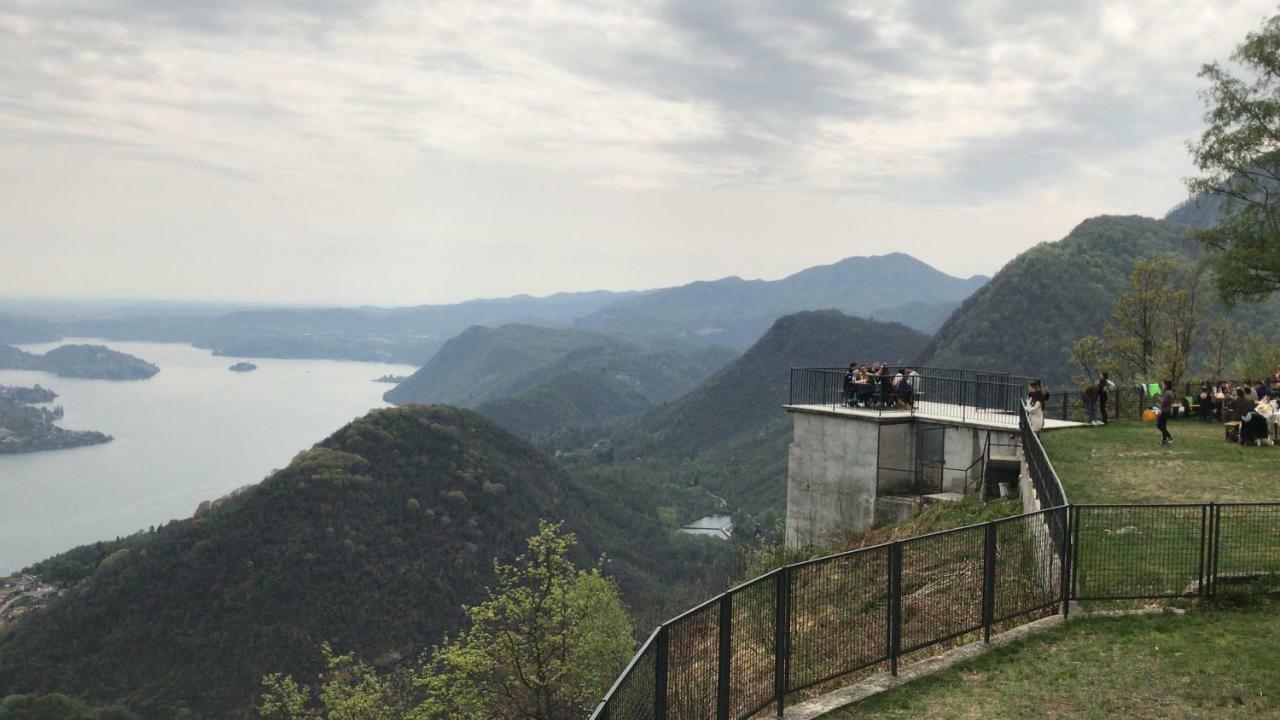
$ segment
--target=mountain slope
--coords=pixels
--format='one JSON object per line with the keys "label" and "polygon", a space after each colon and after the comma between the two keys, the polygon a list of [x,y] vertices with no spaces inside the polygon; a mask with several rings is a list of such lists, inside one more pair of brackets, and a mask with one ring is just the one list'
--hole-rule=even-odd
{"label": "mountain slope", "polygon": [[707,544],[682,546],[656,518],[654,498],[636,495],[644,488],[578,485],[535,449],[470,412],[443,406],[377,410],[345,427],[262,482],[140,539],[108,546],[86,563],[93,549],[78,550],[75,567],[96,568],[91,575],[41,612],[29,614],[0,635],[0,687],[6,692],[65,692],[104,702],[119,701],[150,718],[170,718],[187,708],[200,717],[249,717],[262,674],[278,670],[312,678],[319,669],[318,643],[327,641],[384,665],[413,656],[460,624],[460,604],[478,599],[491,579],[493,557],[512,558],[543,518],[560,520],[581,539],[580,562],[607,550],[625,591],[660,595],[692,563],[709,568]]}
{"label": "mountain slope", "polygon": [[475,327],[450,340],[427,365],[384,395],[385,400],[398,404],[444,402],[474,408],[515,433],[531,438],[566,428],[595,426],[637,414],[651,405],[687,392],[734,357],[730,350],[697,347],[658,351],[646,350],[598,333],[521,325],[509,325],[496,328]]}
{"label": "mountain slope", "polygon": [[1186,225],[1136,216],[1101,216],[1083,222],[1061,241],[1037,245],[1013,259],[955,312],[935,335],[924,355],[924,364],[936,366],[993,369],[1044,378],[1052,383],[1064,383],[1070,376],[1069,359],[1071,343],[1081,336],[1100,333],[1109,316],[1116,297],[1126,286],[1135,260],[1165,253],[1190,260],[1198,250]]}
{"label": "mountain slope", "polygon": [[917,355],[929,341],[926,335],[896,323],[880,323],[828,310],[796,313],[779,319],[746,353],[686,396],[647,413],[634,427],[620,434],[617,441],[625,456],[666,463],[687,482],[699,482],[711,492],[724,497],[735,508],[753,512],[785,506],[786,447],[791,422],[780,406],[787,402],[791,367],[835,367],[852,361],[902,363]]}
{"label": "mountain slope", "polygon": [[906,254],[892,253],[884,256],[852,257],[830,265],[809,268],[777,281],[749,281],[734,277],[654,291],[643,295],[621,300],[579,320],[575,326],[639,340],[672,338],[744,348],[754,342],[779,316],[798,311],[833,308],[861,317],[881,318],[891,313],[899,316],[887,319],[909,321],[923,316],[923,322],[931,323],[930,314],[918,307],[910,313],[902,308],[912,304],[923,306],[945,305],[963,300],[987,280],[981,276],[964,279],[949,276]]}

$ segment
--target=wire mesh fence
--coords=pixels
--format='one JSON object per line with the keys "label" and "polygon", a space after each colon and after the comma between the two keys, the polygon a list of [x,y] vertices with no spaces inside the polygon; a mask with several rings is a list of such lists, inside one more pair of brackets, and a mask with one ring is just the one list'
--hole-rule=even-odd
{"label": "wire mesh fence", "polygon": [[769,709],[779,712],[796,693],[863,670],[884,668],[895,672],[900,659],[932,648],[936,651],[981,635],[989,639],[991,627],[1044,612],[1067,612],[1068,601],[1209,596],[1221,592],[1280,593],[1280,503],[1272,504],[1135,505],[1067,505],[788,565],[736,588],[660,626],[647,641],[592,716],[601,720],[739,720]]}

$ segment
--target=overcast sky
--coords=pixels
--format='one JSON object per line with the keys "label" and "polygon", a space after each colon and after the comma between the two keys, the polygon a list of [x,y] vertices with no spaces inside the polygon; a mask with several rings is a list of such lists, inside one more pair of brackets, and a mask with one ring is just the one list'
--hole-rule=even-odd
{"label": "overcast sky", "polygon": [[0,0],[0,294],[402,305],[564,290],[649,288],[730,275],[771,278],[844,257],[902,250],[953,274],[992,273],[1022,249],[1064,236],[1080,220],[1103,213],[1161,214],[1185,197],[1181,179],[1192,172],[1184,144],[1200,130],[1199,64],[1226,56],[1275,6],[1275,0],[1196,2],[910,2],[565,0],[346,3],[339,0],[123,0]]}

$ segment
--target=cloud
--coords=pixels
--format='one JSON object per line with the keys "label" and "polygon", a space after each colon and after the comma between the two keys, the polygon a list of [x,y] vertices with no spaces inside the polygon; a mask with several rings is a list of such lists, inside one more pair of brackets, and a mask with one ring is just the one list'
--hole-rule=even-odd
{"label": "cloud", "polygon": [[[507,193],[538,188],[559,215],[541,232],[575,232],[557,218],[582,212],[579,204],[624,196],[634,212],[647,211],[653,192],[754,201],[761,194],[818,200],[818,209],[794,199],[795,210],[837,219],[849,200],[873,200],[930,212],[1021,202],[1056,203],[1063,213],[1127,209],[1153,212],[1180,199],[1176,174],[1189,171],[1181,143],[1199,128],[1198,64],[1224,56],[1274,8],[1271,0],[1176,5],[1140,0],[1120,5],[1094,0],[1029,5],[1015,0],[850,2],[741,0],[538,0],[522,3],[301,0],[232,0],[217,3],[162,0],[0,0],[0,164],[48,174],[49,188],[26,182],[21,191],[60,198],[65,163],[165,195],[189,183],[194,212],[215,212],[241,197],[272,197],[251,215],[224,219],[219,239],[270,226],[278,242],[312,231],[317,216],[338,205],[366,225],[337,232],[342,236],[414,235],[412,218],[380,221],[390,203],[438,197],[446,186],[476,187],[472,211],[501,215],[512,201]],[[1002,255],[1063,230],[1045,225],[1042,237],[1001,240]],[[553,240],[514,220],[489,231]],[[15,236],[36,237],[43,226],[35,218],[9,228]],[[456,203],[437,208],[422,226],[458,211]],[[708,248],[730,248],[733,238],[708,236]],[[1157,190],[1135,190],[1135,181],[1158,176]]]}

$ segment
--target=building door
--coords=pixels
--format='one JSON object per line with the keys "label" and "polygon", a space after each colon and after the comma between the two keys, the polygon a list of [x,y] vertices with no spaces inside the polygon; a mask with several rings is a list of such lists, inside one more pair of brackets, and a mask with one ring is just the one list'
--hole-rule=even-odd
{"label": "building door", "polygon": [[945,463],[945,435],[947,427],[922,427],[918,429],[916,448],[917,446],[916,490],[918,494],[928,494],[942,492]]}

